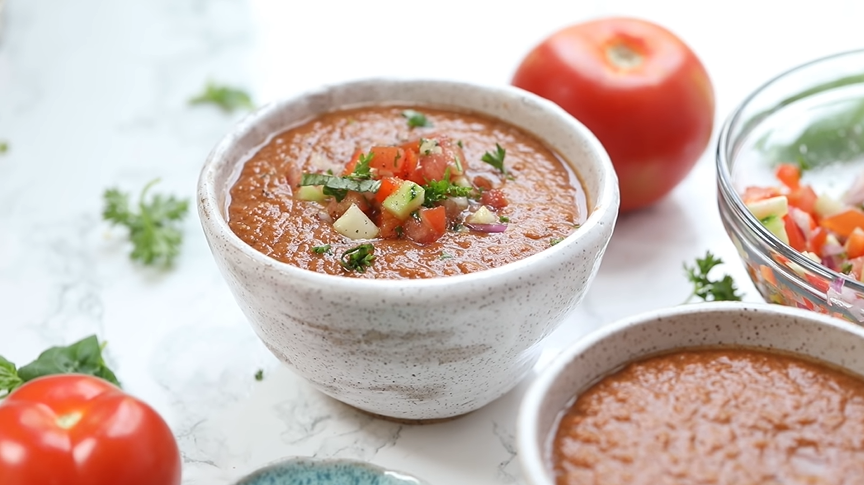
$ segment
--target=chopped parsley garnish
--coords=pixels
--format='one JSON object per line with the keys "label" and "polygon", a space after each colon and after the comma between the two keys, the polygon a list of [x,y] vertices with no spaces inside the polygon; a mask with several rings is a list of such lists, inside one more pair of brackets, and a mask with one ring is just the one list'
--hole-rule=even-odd
{"label": "chopped parsley garnish", "polygon": [[471,187],[465,187],[453,184],[449,179],[449,173],[445,172],[445,177],[441,180],[433,180],[429,181],[423,186],[424,192],[424,200],[423,205],[430,208],[435,206],[436,203],[444,200],[450,197],[470,197],[475,195],[475,190]]}
{"label": "chopped parsley garnish", "polygon": [[402,112],[402,116],[407,119],[407,123],[410,128],[423,127],[429,127],[433,124],[427,119],[426,115],[420,112],[413,110],[409,109]]}
{"label": "chopped parsley garnish", "polygon": [[171,196],[155,195],[148,200],[147,191],[160,180],[156,179],[148,183],[141,192],[136,210],[130,206],[129,194],[121,192],[115,188],[105,190],[104,199],[103,219],[114,225],[127,226],[133,247],[130,257],[146,265],[161,264],[168,267],[178,254],[182,239],[182,233],[178,225],[188,212],[188,200],[182,200]]}
{"label": "chopped parsley garnish", "polygon": [[506,216],[500,216],[499,218],[499,222],[503,223],[507,223],[510,222],[510,218]]}
{"label": "chopped parsley garnish", "polygon": [[197,96],[190,99],[189,103],[193,105],[202,104],[213,104],[219,107],[225,112],[230,113],[238,109],[253,109],[254,105],[250,96],[246,92],[239,89],[208,82],[203,92]]}
{"label": "chopped parsley garnish", "polygon": [[9,145],[8,142],[2,141],[0,141],[0,154],[2,154],[7,153],[9,149]]}
{"label": "chopped parsley garnish", "polygon": [[368,179],[360,180],[349,177],[342,177],[325,174],[320,174],[304,173],[299,186],[318,185],[323,186],[323,194],[335,197],[337,201],[341,201],[346,195],[348,191],[365,192],[376,193],[380,187],[381,181]]}
{"label": "chopped parsley garnish", "polygon": [[453,257],[452,255],[446,252],[442,251],[439,256],[439,260],[443,260],[450,259]]}
{"label": "chopped parsley garnish", "polygon": [[371,152],[367,154],[361,154],[351,174],[346,177],[356,180],[366,180],[371,179],[372,175],[370,167],[370,163],[373,158],[373,154]]}
{"label": "chopped parsley garnish", "polygon": [[375,261],[374,250],[374,246],[369,243],[365,243],[345,251],[341,256],[340,263],[346,270],[352,271],[357,271],[362,273]]}
{"label": "chopped parsley garnish", "polygon": [[704,301],[740,301],[742,296],[738,294],[738,290],[732,277],[728,274],[724,275],[722,279],[716,280],[709,279],[709,274],[712,269],[717,266],[723,264],[722,259],[714,256],[710,251],[706,251],[705,258],[696,258],[696,263],[692,268],[684,263],[684,269],[689,281],[695,286],[693,292],[687,300],[688,301],[694,296],[700,298]]}
{"label": "chopped parsley garnish", "polygon": [[262,381],[264,376],[263,369],[258,369],[254,375],[255,380],[258,381]]}
{"label": "chopped parsley garnish", "polygon": [[852,263],[851,263],[847,261],[842,264],[840,272],[847,275],[851,273],[853,267]]}
{"label": "chopped parsley garnish", "polygon": [[457,145],[460,149],[464,148],[463,145],[463,141],[460,139],[456,141]]}
{"label": "chopped parsley garnish", "polygon": [[556,245],[564,240],[564,238],[560,237],[556,238],[554,238],[550,239],[550,245],[552,246]]}
{"label": "chopped parsley garnish", "polygon": [[331,245],[330,244],[327,244],[323,245],[315,246],[311,248],[311,252],[315,253],[316,254],[324,254],[329,252],[331,247]]}
{"label": "chopped parsley garnish", "polygon": [[504,159],[506,154],[506,150],[500,146],[500,144],[496,143],[496,152],[493,154],[489,152],[485,152],[481,159],[482,161],[491,165],[500,171],[501,173],[506,175],[507,173],[506,169],[504,165]]}

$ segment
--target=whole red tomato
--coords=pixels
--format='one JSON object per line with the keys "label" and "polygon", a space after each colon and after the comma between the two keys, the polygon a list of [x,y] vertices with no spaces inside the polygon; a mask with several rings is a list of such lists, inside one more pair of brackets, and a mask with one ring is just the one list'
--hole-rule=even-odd
{"label": "whole red tomato", "polygon": [[628,18],[606,18],[573,25],[557,32],[545,40],[526,56],[513,77],[512,84],[555,102],[589,128],[606,148],[618,175],[621,194],[621,210],[626,211],[650,205],[668,193],[685,177],[706,148],[712,133],[715,107],[713,89],[706,71],[696,55],[676,36],[664,28],[646,21]]}
{"label": "whole red tomato", "polygon": [[161,417],[145,403],[124,393],[112,384],[96,377],[71,374],[42,377],[26,383],[0,402],[0,485],[179,485],[181,481],[181,461],[178,447],[170,429]]}

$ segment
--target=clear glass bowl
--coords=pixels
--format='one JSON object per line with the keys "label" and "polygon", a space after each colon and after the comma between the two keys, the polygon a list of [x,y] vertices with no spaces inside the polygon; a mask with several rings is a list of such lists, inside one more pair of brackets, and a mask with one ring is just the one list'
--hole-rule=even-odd
{"label": "clear glass bowl", "polygon": [[802,183],[812,183],[817,193],[827,193],[839,196],[864,169],[864,49],[826,57],[800,66],[778,76],[754,92],[733,112],[721,130],[716,152],[719,211],[726,231],[733,242],[755,285],[766,301],[826,313],[858,323],[864,323],[864,284],[811,260],[777,238],[747,209],[740,195],[747,186],[779,186],[773,172],[777,163],[802,161],[813,168],[806,171]]}

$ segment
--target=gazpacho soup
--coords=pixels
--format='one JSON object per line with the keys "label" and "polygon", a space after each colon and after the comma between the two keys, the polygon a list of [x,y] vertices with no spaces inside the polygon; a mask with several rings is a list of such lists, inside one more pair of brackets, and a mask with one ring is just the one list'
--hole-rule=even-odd
{"label": "gazpacho soup", "polygon": [[480,115],[438,108],[411,106],[376,106],[331,112],[274,136],[244,164],[230,192],[228,223],[233,232],[255,249],[275,259],[311,271],[345,276],[392,279],[413,279],[465,274],[498,267],[543,251],[576,231],[588,215],[586,195],[575,173],[564,160],[535,137],[507,123]]}
{"label": "gazpacho soup", "polygon": [[864,380],[822,363],[792,355],[745,348],[687,349],[640,360],[605,378],[580,395],[562,417],[552,443],[552,461],[557,485],[792,485],[817,484],[848,485],[864,483]]}

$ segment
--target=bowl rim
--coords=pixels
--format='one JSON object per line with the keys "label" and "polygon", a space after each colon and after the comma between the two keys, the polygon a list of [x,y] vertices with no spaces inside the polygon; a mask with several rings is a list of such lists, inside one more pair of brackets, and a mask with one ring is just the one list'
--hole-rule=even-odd
{"label": "bowl rim", "polygon": [[[864,328],[848,321],[804,309],[760,302],[720,301],[701,303],[687,304],[650,310],[626,317],[605,325],[570,344],[554,357],[548,365],[540,371],[528,388],[520,403],[517,415],[517,447],[523,472],[530,485],[553,485],[547,481],[548,473],[543,448],[536,446],[538,432],[538,418],[545,397],[570,364],[589,349],[600,343],[634,327],[657,325],[662,324],[667,318],[709,313],[744,314],[749,312],[771,313],[777,316],[801,319],[822,327],[833,327],[839,330],[854,333],[864,341]],[[604,376],[620,366],[616,366],[605,371]]]}
{"label": "bowl rim", "polygon": [[[717,182],[720,188],[720,196],[724,199],[735,218],[741,222],[762,241],[772,249],[809,272],[834,282],[842,282],[846,287],[859,293],[864,293],[864,282],[859,282],[810,259],[783,242],[767,229],[747,208],[734,186],[726,152],[726,148],[730,140],[732,127],[740,121],[744,111],[754,99],[776,83],[795,73],[829,61],[849,56],[864,54],[864,48],[845,51],[817,58],[783,71],[762,84],[737,105],[722,125],[716,146],[716,162]],[[824,292],[814,287],[797,273],[787,275],[801,283],[812,292],[827,297]]]}
{"label": "bowl rim", "polygon": [[[221,139],[207,157],[198,179],[196,204],[203,227],[209,225],[215,233],[254,264],[291,276],[296,281],[322,287],[337,285],[342,289],[398,290],[404,292],[415,292],[433,287],[449,287],[455,284],[467,284],[497,280],[511,274],[523,272],[539,261],[579,248],[572,248],[603,233],[603,225],[615,226],[620,199],[616,174],[607,152],[593,133],[581,123],[556,104],[520,88],[508,85],[491,85],[440,79],[409,79],[394,77],[374,77],[323,85],[294,95],[269,102],[246,116]],[[260,120],[274,115],[311,96],[319,96],[338,90],[378,85],[433,85],[452,90],[482,90],[499,98],[533,105],[551,115],[580,137],[587,150],[595,155],[598,174],[598,189],[594,206],[583,224],[560,243],[528,257],[494,268],[467,274],[414,279],[353,278],[310,271],[277,260],[258,251],[237,236],[230,228],[218,205],[217,188],[210,181],[218,168],[227,163],[238,163],[225,155],[237,141],[254,130]],[[509,122],[518,128],[546,141],[541,135],[524,126]]]}
{"label": "bowl rim", "polygon": [[411,484],[407,480],[413,481],[414,485],[427,485],[428,482],[408,473],[379,465],[366,461],[351,458],[331,457],[303,456],[289,456],[273,460],[245,474],[232,482],[232,485],[245,485],[245,482],[256,479],[258,475],[296,464],[310,464],[317,466],[339,465],[341,464],[365,468],[370,471],[378,474],[382,476],[391,475],[395,478],[405,481],[406,485]]}

